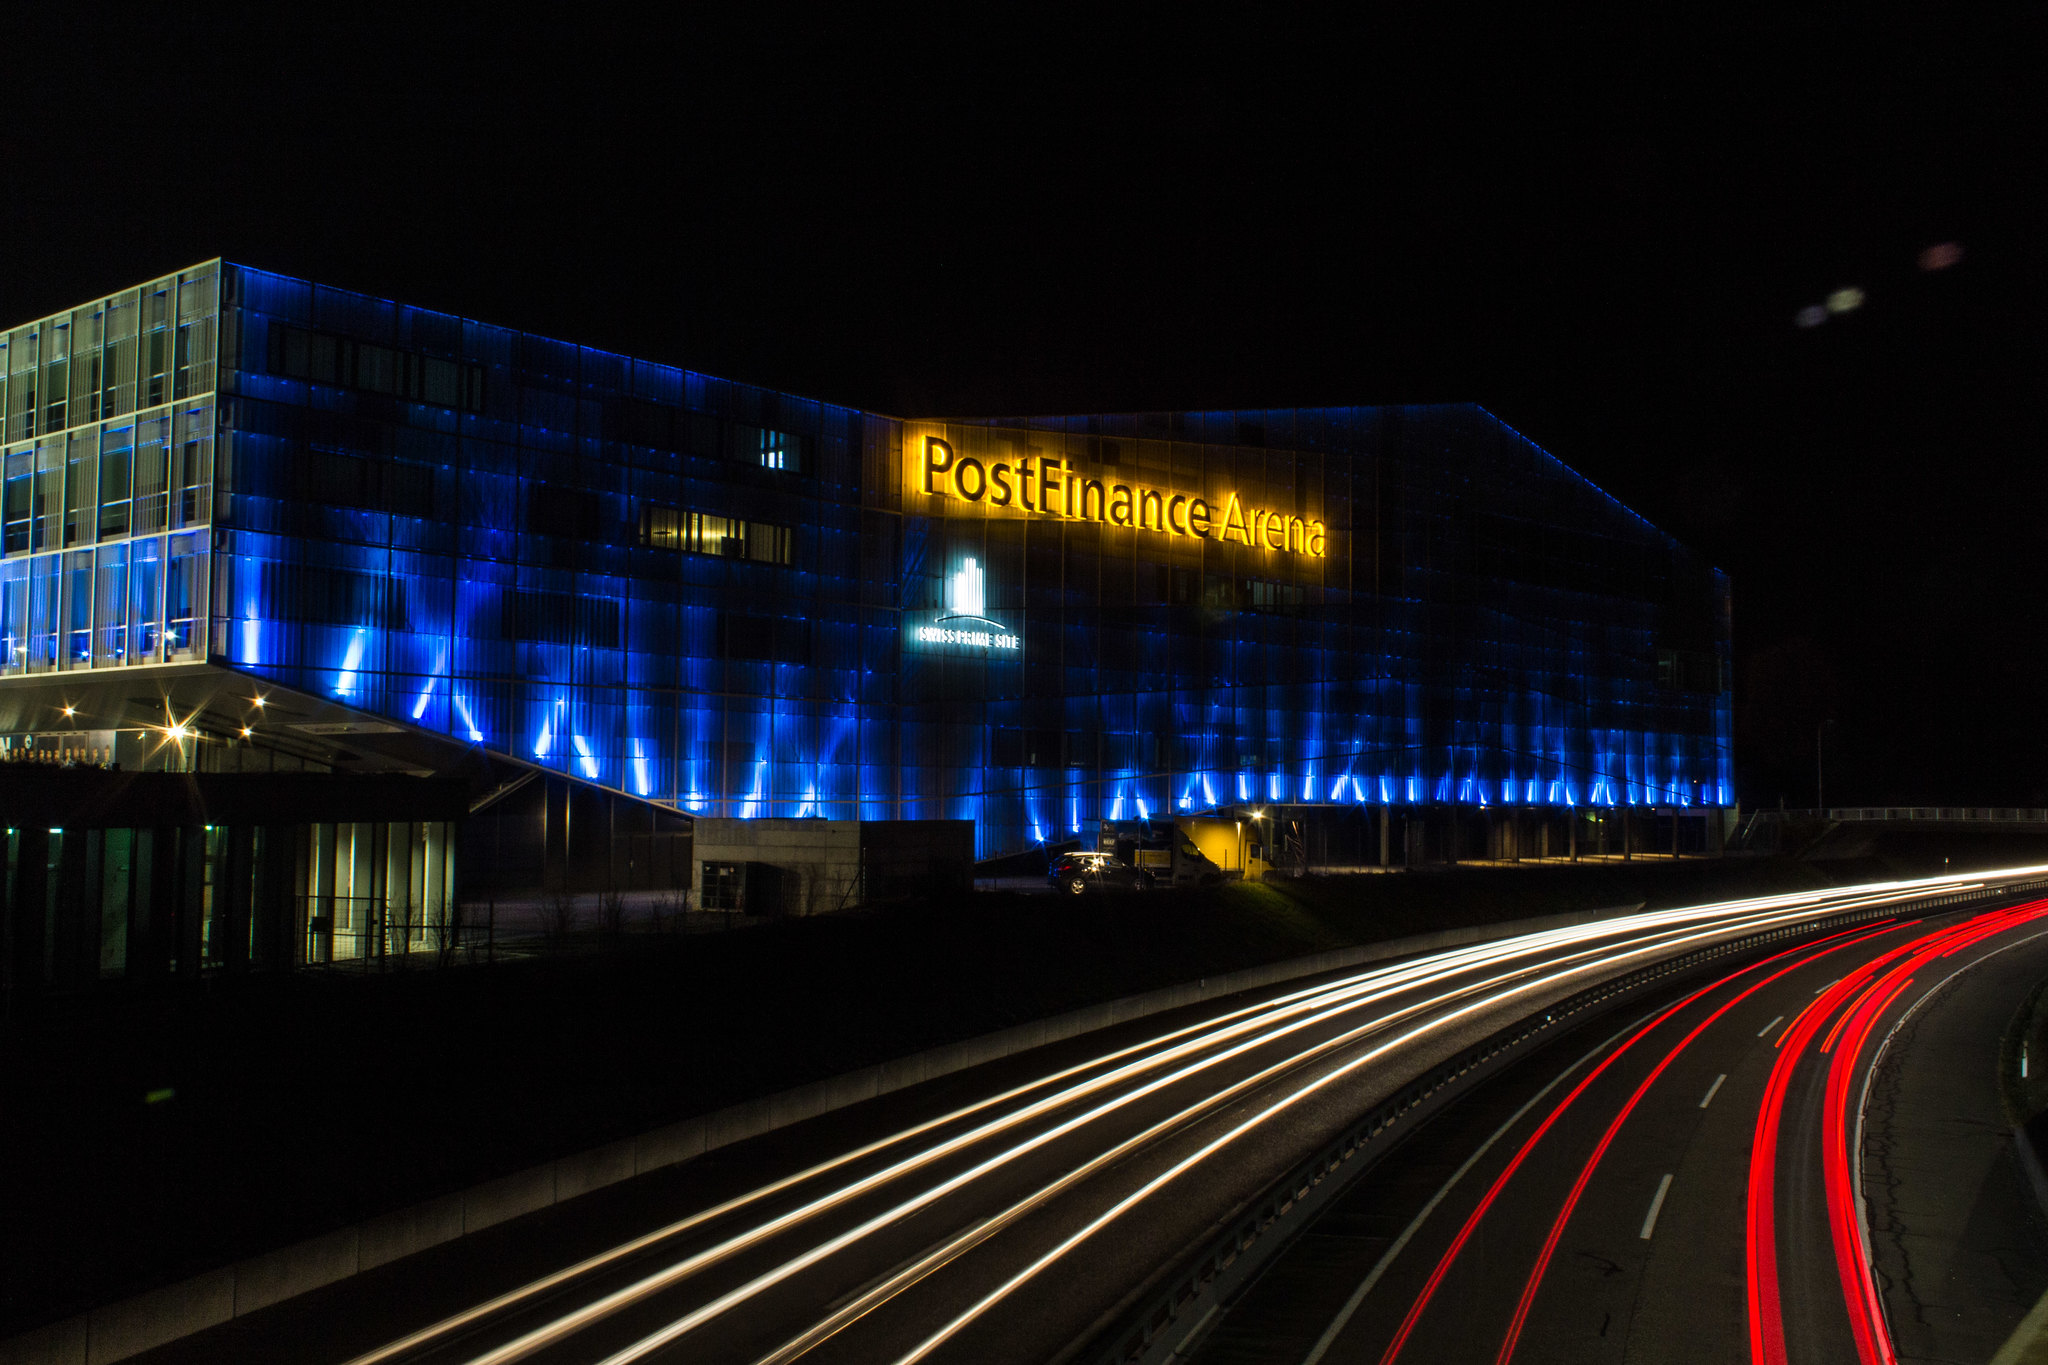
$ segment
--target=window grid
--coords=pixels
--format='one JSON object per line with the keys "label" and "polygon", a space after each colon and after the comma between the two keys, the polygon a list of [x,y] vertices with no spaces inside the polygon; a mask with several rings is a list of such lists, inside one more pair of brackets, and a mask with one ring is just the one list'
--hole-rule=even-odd
{"label": "window grid", "polygon": [[0,452],[0,675],[193,661],[203,658],[201,631],[215,471],[214,390],[218,370],[219,266],[215,262],[0,335],[0,408],[8,444]]}

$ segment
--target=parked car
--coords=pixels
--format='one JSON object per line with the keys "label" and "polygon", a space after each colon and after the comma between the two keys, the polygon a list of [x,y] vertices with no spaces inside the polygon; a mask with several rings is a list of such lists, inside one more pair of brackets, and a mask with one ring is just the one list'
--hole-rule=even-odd
{"label": "parked car", "polygon": [[1153,885],[1152,875],[1120,860],[1112,854],[1101,852],[1072,852],[1059,855],[1050,864],[1048,880],[1053,889],[1061,894],[1078,896],[1091,891],[1149,891]]}

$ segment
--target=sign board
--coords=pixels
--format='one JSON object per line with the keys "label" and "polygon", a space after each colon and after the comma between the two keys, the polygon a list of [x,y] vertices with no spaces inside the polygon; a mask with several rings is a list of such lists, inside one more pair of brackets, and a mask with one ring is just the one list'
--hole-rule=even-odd
{"label": "sign board", "polygon": [[1000,657],[1019,654],[1022,637],[1001,622],[987,615],[985,570],[974,557],[964,558],[946,580],[945,607],[942,611],[908,623],[906,632],[911,643],[928,650]]}
{"label": "sign board", "polygon": [[1313,560],[1327,557],[1329,532],[1322,518],[1260,505],[1231,490],[1204,490],[1157,487],[1112,469],[1091,469],[1068,455],[1045,451],[1004,457],[964,454],[947,435],[906,427],[904,456],[906,492],[928,501],[940,515],[977,511],[1084,522]]}

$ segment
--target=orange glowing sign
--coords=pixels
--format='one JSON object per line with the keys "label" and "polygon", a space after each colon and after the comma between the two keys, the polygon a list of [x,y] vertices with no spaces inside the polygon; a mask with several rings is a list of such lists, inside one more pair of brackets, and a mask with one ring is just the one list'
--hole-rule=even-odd
{"label": "orange glowing sign", "polygon": [[1078,467],[1058,455],[1036,455],[1010,461],[988,461],[958,455],[950,441],[936,435],[923,436],[915,486],[927,495],[1068,520],[1079,520],[1320,558],[1326,555],[1327,533],[1323,520],[1245,506],[1234,491],[1220,501],[1082,474]]}

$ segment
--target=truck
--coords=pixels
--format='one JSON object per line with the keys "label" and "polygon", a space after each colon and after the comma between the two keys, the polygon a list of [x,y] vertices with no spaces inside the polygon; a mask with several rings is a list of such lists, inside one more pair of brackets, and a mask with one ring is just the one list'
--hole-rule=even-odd
{"label": "truck", "polygon": [[1100,822],[1097,850],[1115,855],[1120,861],[1149,873],[1157,887],[1207,884],[1242,875],[1242,868],[1226,868],[1206,854],[1196,842],[1202,831],[1183,827],[1184,822],[1168,820],[1104,820]]}

